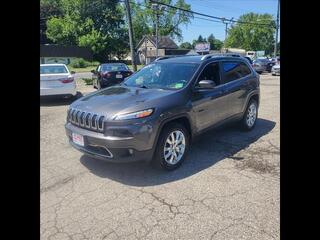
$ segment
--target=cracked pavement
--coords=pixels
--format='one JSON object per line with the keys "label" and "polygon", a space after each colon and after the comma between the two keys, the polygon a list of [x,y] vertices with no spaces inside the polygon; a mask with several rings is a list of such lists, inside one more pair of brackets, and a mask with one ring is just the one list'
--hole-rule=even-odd
{"label": "cracked pavement", "polygon": [[[42,240],[121,239],[226,239],[230,240],[253,239],[261,240],[280,239],[280,125],[280,84],[279,77],[264,73],[260,78],[261,82],[261,102],[258,123],[252,132],[242,132],[232,125],[205,133],[193,143],[189,154],[183,165],[175,171],[169,172],[154,169],[146,163],[114,164],[100,161],[84,156],[69,145],[64,130],[64,125],[69,101],[53,99],[41,101],[41,170],[40,174],[41,220],[40,232]],[[92,86],[87,86],[79,81],[78,89],[83,95],[93,91]]]}

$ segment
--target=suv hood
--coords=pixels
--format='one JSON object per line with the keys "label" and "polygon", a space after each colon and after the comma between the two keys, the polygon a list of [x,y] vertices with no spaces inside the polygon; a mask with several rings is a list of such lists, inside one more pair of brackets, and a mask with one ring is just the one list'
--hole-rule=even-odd
{"label": "suv hood", "polygon": [[103,115],[109,120],[113,119],[116,114],[133,112],[155,107],[160,102],[166,97],[176,92],[171,90],[153,89],[148,89],[132,87],[118,86],[114,86],[93,93],[83,97],[76,101],[70,105],[71,108],[75,108],[84,111],[91,112]]}

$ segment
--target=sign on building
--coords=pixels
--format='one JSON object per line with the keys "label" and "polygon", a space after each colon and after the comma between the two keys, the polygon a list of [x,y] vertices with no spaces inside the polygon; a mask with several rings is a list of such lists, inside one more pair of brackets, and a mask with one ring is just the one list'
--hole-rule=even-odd
{"label": "sign on building", "polygon": [[210,50],[210,43],[197,43],[195,46],[195,51],[198,52],[209,52]]}

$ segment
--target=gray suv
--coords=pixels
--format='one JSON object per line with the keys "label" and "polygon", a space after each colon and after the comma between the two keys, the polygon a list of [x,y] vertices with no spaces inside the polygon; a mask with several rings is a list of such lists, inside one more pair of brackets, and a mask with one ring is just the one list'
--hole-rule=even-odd
{"label": "gray suv", "polygon": [[246,59],[241,57],[206,55],[202,56],[188,56],[158,59],[127,78],[123,83],[94,92],[79,99],[71,104],[67,114],[66,133],[71,145],[80,151],[93,157],[114,162],[125,162],[142,160],[151,161],[156,165],[168,170],[172,170],[178,167],[184,160],[190,147],[191,142],[196,136],[213,127],[232,121],[238,121],[242,127],[247,130],[253,129],[257,118],[260,95],[259,84],[259,76],[253,69]]}

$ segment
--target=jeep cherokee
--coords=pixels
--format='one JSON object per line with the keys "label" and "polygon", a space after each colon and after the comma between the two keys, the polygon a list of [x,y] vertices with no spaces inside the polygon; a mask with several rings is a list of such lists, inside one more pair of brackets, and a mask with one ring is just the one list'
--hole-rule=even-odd
{"label": "jeep cherokee", "polygon": [[205,55],[203,56],[186,56],[158,59],[132,75],[119,85],[106,88],[84,96],[71,104],[67,114],[66,133],[72,146],[87,155],[97,158],[115,162],[125,162],[143,160],[152,162],[165,169],[172,170],[181,165],[185,158],[190,147],[191,141],[196,136],[210,128],[232,121],[238,121],[246,131],[253,129],[257,118],[260,95],[259,84],[259,76],[244,57]]}

